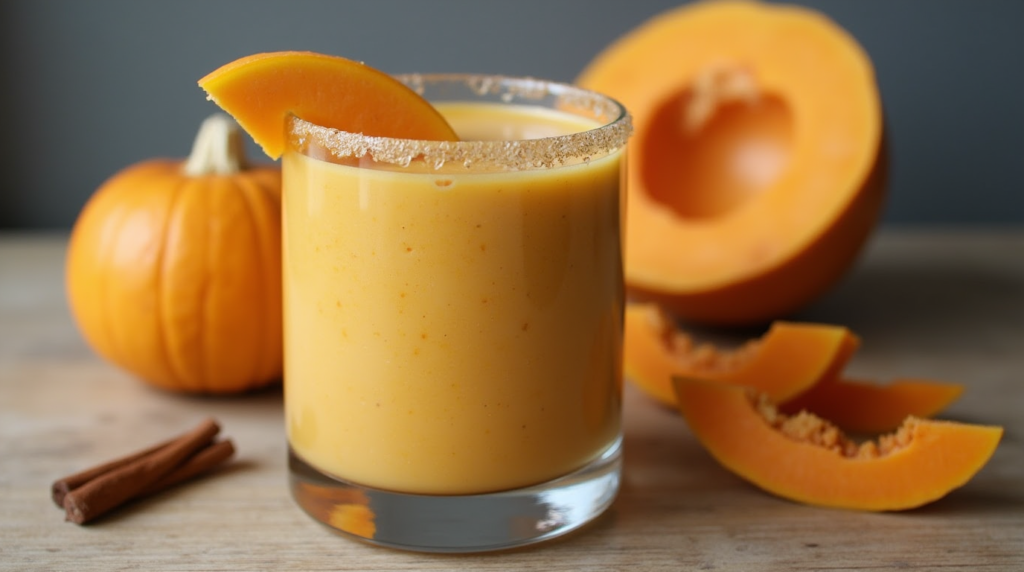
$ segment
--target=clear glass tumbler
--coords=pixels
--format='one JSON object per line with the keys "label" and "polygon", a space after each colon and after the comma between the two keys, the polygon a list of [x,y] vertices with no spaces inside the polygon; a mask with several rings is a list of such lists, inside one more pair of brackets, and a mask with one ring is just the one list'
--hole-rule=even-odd
{"label": "clear glass tumbler", "polygon": [[625,144],[631,131],[629,115],[615,100],[571,86],[529,79],[468,75],[412,75],[399,78],[434,104],[461,136],[458,142],[388,139],[338,131],[291,117],[283,166],[285,334],[285,403],[292,493],[302,509],[336,530],[382,545],[420,551],[461,552],[508,548],[558,536],[591,521],[611,504],[618,490],[620,473],[623,288],[621,230],[625,177]]}

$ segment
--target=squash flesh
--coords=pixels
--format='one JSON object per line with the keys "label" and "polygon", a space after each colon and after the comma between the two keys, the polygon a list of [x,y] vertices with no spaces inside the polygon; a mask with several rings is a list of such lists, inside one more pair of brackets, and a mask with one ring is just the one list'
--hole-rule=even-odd
{"label": "squash flesh", "polygon": [[704,381],[679,378],[674,383],[681,411],[696,437],[724,467],[760,488],[787,499],[820,506],[877,511],[910,509],[938,499],[964,484],[980,470],[992,455],[1002,435],[1002,428],[941,421],[909,419],[889,451],[877,455],[847,456],[838,451],[795,438],[778,430],[768,422],[746,388]]}

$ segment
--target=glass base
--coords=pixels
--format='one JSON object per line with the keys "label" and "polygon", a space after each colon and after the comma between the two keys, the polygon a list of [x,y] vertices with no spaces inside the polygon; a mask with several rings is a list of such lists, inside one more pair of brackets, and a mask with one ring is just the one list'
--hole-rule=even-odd
{"label": "glass base", "polygon": [[573,473],[545,483],[521,489],[486,494],[437,496],[399,493],[367,487],[325,475],[309,465],[289,449],[290,486],[295,500],[313,518],[349,536],[387,547],[424,552],[478,552],[505,549],[534,543],[560,536],[580,527],[596,518],[613,502],[619,488],[621,469],[621,437],[597,459]]}

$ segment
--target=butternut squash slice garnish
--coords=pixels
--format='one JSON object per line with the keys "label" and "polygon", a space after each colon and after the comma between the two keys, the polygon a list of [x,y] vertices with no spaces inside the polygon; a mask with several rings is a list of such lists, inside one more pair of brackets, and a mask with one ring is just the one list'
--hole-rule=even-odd
{"label": "butternut squash slice garnish", "polygon": [[273,160],[281,156],[285,145],[285,120],[290,113],[318,125],[371,136],[432,140],[457,140],[455,133],[438,111],[414,91],[393,77],[362,63],[339,57],[309,52],[286,51],[255,54],[228,63],[199,80],[199,84],[213,101],[233,117]]}
{"label": "butternut squash slice garnish", "polygon": [[783,318],[832,287],[852,264],[877,222],[884,196],[885,165],[882,108],[871,60],[855,39],[826,17],[809,9],[748,1],[715,1],[690,4],[664,12],[625,35],[595,57],[576,80],[581,86],[608,94],[623,103],[633,116],[635,133],[631,140],[624,256],[627,287],[634,299],[658,302],[689,322],[716,324],[762,323]]}
{"label": "butternut squash slice garnish", "polygon": [[876,511],[908,510],[938,499],[969,481],[986,463],[994,452],[1004,430],[1000,427],[908,418],[897,432],[866,443],[855,444],[833,425],[813,415],[805,413],[792,416],[781,415],[770,401],[748,388],[709,381],[677,379],[674,384],[680,410],[694,434],[713,457],[728,470],[764,490],[790,500],[819,506]]}

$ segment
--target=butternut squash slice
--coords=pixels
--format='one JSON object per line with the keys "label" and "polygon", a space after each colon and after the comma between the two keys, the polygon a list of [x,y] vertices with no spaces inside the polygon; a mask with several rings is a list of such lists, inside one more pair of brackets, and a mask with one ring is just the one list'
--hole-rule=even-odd
{"label": "butternut squash slice", "polygon": [[695,435],[714,458],[730,471],[764,490],[789,500],[820,506],[873,511],[892,511],[914,508],[938,499],[967,482],[984,466],[994,452],[1003,432],[1001,427],[908,418],[897,432],[859,445],[846,438],[837,428],[826,421],[806,413],[791,417],[779,413],[770,401],[748,388],[702,380],[678,379],[674,383],[680,410]]}
{"label": "butternut squash slice", "polygon": [[837,375],[857,347],[858,339],[846,328],[828,325],[781,322],[775,322],[762,338],[751,341],[732,351],[720,350],[709,344],[696,344],[690,336],[675,328],[671,318],[653,304],[628,304],[625,314],[624,367],[626,377],[643,391],[666,405],[675,406],[676,400],[671,381],[673,377],[691,377],[753,387],[767,394],[775,401],[785,402],[810,389],[822,379]]}
{"label": "butternut squash slice", "polygon": [[359,62],[336,56],[304,51],[280,51],[254,54],[237,59],[222,66],[200,79],[199,85],[217,105],[229,113],[272,159],[279,159],[285,148],[285,120],[291,114],[318,125],[372,136],[453,141],[459,139],[440,113],[412,89],[385,73]]}
{"label": "butternut squash slice", "polygon": [[783,318],[832,287],[850,267],[877,222],[884,195],[885,165],[882,108],[871,61],[853,37],[821,14],[800,7],[732,0],[695,3],[664,12],[625,35],[595,57],[576,80],[581,86],[605,93],[621,101],[633,115],[635,134],[631,140],[624,256],[627,288],[633,299],[658,302],[690,322],[724,325],[758,323]]}
{"label": "butternut squash slice", "polygon": [[828,419],[847,432],[872,434],[895,430],[908,416],[929,418],[941,412],[963,393],[963,385],[920,379],[900,379],[884,385],[842,377],[842,370],[859,346],[859,338],[846,328],[816,324],[776,322],[761,339],[748,342],[735,351],[721,350],[710,344],[697,344],[654,304],[633,303],[626,308],[623,361],[626,378],[645,393],[670,407],[677,404],[671,381],[673,377],[704,379],[751,387],[766,393],[787,415],[807,411]]}

